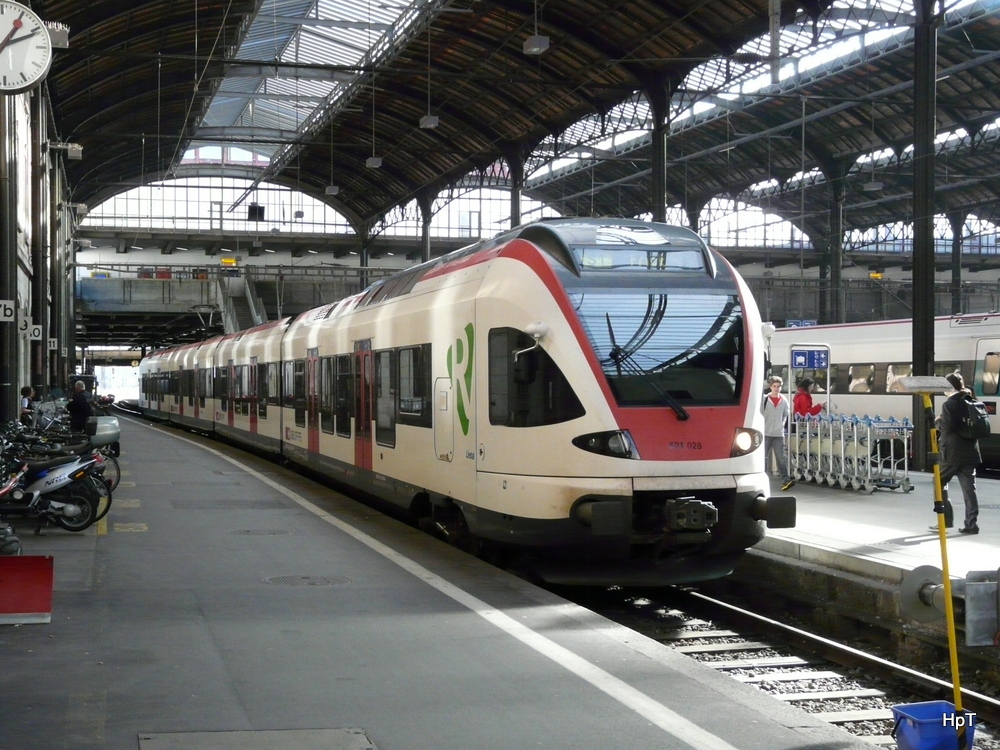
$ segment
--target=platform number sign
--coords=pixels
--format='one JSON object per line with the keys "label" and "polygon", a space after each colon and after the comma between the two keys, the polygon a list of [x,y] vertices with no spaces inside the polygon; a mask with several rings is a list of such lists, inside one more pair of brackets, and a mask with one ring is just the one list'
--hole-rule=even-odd
{"label": "platform number sign", "polygon": [[829,349],[793,349],[791,352],[791,363],[793,368],[800,369],[809,369],[820,370],[828,368],[829,364]]}
{"label": "platform number sign", "polygon": [[26,309],[22,309],[19,313],[17,321],[18,333],[33,341],[41,340],[42,336],[42,327],[34,323],[30,317],[30,312]]}
{"label": "platform number sign", "polygon": [[15,322],[17,318],[17,309],[14,300],[0,300],[0,322]]}

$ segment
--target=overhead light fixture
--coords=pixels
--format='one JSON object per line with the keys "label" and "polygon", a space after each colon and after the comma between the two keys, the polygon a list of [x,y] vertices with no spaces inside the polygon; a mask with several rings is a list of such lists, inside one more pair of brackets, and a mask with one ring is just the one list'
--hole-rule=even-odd
{"label": "overhead light fixture", "polygon": [[339,194],[339,186],[333,185],[328,185],[325,189],[325,194],[329,196],[335,196]]}
{"label": "overhead light fixture", "polygon": [[263,252],[268,253],[275,253],[275,250],[267,248],[265,248],[264,247]]}
{"label": "overhead light fixture", "polygon": [[382,165],[382,157],[373,156],[366,159],[366,167],[372,169],[379,169]]}
{"label": "overhead light fixture", "polygon": [[549,47],[549,37],[538,34],[538,2],[535,0],[534,7],[534,34],[528,37],[523,44],[522,50],[525,55],[540,55],[546,51]]}
{"label": "overhead light fixture", "polygon": [[522,50],[525,55],[540,55],[547,51],[549,47],[550,41],[548,36],[540,35],[535,34],[527,38],[523,44]]}
{"label": "overhead light fixture", "polygon": [[68,159],[73,160],[82,160],[83,148],[80,144],[74,143],[66,143],[50,142],[48,145],[50,149],[59,150],[66,150]]}
{"label": "overhead light fixture", "polygon": [[419,127],[422,129],[433,129],[439,126],[439,117],[431,114],[431,65],[432,27],[432,20],[428,24],[427,33],[427,114],[419,119]]}
{"label": "overhead light fixture", "polygon": [[884,183],[880,181],[873,181],[866,183],[862,187],[863,192],[874,192],[882,190],[884,187]]}
{"label": "overhead light fixture", "polygon": [[132,245],[129,249],[133,251],[141,251],[145,249],[143,247]]}
{"label": "overhead light fixture", "polygon": [[187,252],[188,250],[188,248],[179,246],[175,248],[176,251],[181,252]]}
{"label": "overhead light fixture", "polygon": [[311,249],[309,249],[306,251],[310,254],[318,254],[318,251]]}

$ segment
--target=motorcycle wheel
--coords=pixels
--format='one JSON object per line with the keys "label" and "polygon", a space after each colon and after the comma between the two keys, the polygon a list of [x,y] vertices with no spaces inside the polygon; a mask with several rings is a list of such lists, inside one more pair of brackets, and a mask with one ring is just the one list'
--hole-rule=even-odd
{"label": "motorcycle wheel", "polygon": [[81,483],[73,483],[64,494],[60,493],[58,501],[76,504],[82,512],[74,518],[69,518],[54,512],[50,517],[58,526],[69,531],[76,532],[82,531],[88,528],[96,521],[97,511],[97,505],[94,500],[94,492]]}

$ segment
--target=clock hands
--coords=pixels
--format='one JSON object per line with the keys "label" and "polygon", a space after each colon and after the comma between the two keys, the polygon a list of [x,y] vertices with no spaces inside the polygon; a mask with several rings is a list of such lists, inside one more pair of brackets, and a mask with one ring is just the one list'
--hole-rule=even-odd
{"label": "clock hands", "polygon": [[20,17],[13,20],[13,27],[0,44],[0,53],[10,44],[15,33],[23,26],[23,22]]}

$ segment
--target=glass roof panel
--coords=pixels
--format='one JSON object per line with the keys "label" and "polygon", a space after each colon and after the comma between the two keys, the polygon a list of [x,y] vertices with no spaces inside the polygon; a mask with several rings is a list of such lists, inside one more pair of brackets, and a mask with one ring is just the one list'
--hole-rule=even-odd
{"label": "glass roof panel", "polygon": [[[351,67],[359,65],[379,41],[391,36],[400,17],[413,3],[392,0],[260,0],[255,19],[236,55],[237,60],[246,61],[247,65],[226,77],[210,105],[192,144],[192,150],[206,142],[197,140],[198,135],[210,136],[210,129],[238,126],[251,129],[245,147],[270,159],[281,146],[274,142],[276,132],[285,140],[292,140],[291,135],[300,131],[313,113],[358,76],[354,71],[346,71],[342,78],[332,79],[325,71],[321,77],[304,68],[290,77],[287,70],[268,72],[268,66],[276,63]],[[253,143],[254,133],[263,141]]]}

